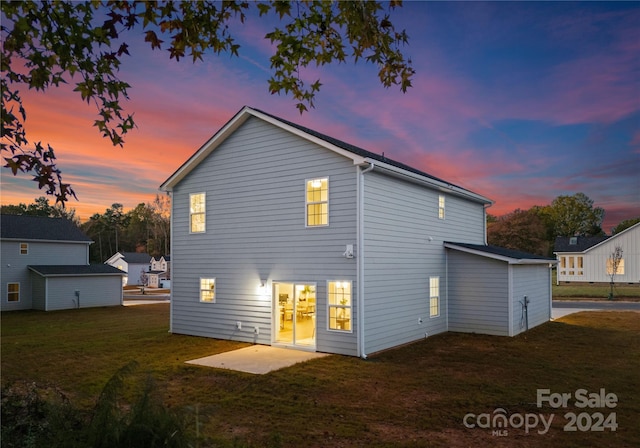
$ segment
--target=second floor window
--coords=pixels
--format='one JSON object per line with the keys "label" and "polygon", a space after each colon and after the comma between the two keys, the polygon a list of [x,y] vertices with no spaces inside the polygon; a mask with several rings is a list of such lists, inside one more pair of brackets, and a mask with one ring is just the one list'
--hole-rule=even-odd
{"label": "second floor window", "polygon": [[23,255],[27,255],[28,253],[28,243],[20,243],[20,254]]}
{"label": "second floor window", "polygon": [[438,215],[439,219],[445,219],[445,196],[443,195],[439,195],[439,202]]}
{"label": "second floor window", "polygon": [[206,217],[205,212],[205,193],[190,194],[190,233],[200,233],[205,232]]}
{"label": "second floor window", "polygon": [[328,178],[317,179],[307,180],[306,185],[306,226],[310,227],[319,226],[328,226]]}

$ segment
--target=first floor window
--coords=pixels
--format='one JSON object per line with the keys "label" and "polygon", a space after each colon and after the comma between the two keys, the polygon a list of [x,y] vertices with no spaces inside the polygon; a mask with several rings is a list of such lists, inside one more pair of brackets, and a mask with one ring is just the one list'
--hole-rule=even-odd
{"label": "first floor window", "polygon": [[430,277],[429,286],[429,311],[430,317],[435,317],[439,316],[439,308],[440,296],[439,277]]}
{"label": "first floor window", "polygon": [[[607,274],[610,275],[624,275],[624,259],[619,259],[615,260],[612,258],[608,258],[607,261]],[[617,261],[617,265],[616,267],[616,263]]]}
{"label": "first floor window", "polygon": [[330,330],[348,331],[352,331],[352,285],[350,281],[328,281],[328,325]]}
{"label": "first floor window", "polygon": [[20,298],[20,284],[18,283],[8,283],[7,288],[7,301],[10,302],[19,302]]}
{"label": "first floor window", "polygon": [[28,243],[20,243],[20,254],[23,255],[27,255],[28,253]]}
{"label": "first floor window", "polygon": [[215,285],[216,281],[215,278],[200,278],[200,301],[202,302],[215,303]]}
{"label": "first floor window", "polygon": [[581,276],[584,275],[583,264],[583,258],[582,256],[578,256],[577,259],[577,275]]}
{"label": "first floor window", "polygon": [[194,194],[190,194],[190,233],[200,233],[205,232],[206,222],[205,197],[205,193],[198,193]]}

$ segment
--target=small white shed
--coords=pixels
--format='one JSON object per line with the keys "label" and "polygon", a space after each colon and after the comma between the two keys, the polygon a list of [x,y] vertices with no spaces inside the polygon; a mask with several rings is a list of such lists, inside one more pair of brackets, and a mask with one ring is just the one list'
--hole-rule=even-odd
{"label": "small white shed", "polygon": [[447,251],[448,293],[448,331],[479,333],[508,336],[513,336],[550,320],[552,315],[551,269],[557,260],[494,246],[445,242]]}

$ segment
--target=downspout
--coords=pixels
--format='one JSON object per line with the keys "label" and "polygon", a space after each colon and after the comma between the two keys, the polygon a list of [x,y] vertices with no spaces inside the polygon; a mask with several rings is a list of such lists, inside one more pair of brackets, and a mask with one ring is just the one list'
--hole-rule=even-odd
{"label": "downspout", "polygon": [[358,212],[357,247],[358,251],[357,258],[357,272],[358,294],[358,327],[359,331],[358,344],[358,350],[362,359],[367,359],[365,347],[364,314],[364,241],[364,175],[374,169],[374,163],[370,163],[367,168],[359,170],[358,183]]}
{"label": "downspout", "polygon": [[551,262],[549,265],[549,317],[549,321],[551,321],[553,316],[552,311],[553,304],[552,301],[553,300],[552,293],[552,275],[553,265]]}
{"label": "downspout", "polygon": [[488,246],[487,229],[487,210],[492,204],[490,203],[488,204],[484,204],[483,208],[484,216],[483,224],[484,228],[484,244]]}
{"label": "downspout", "polygon": [[[171,247],[170,251],[173,257],[174,249],[173,251],[174,237],[174,204],[172,191],[167,191],[167,195],[171,198],[171,206],[170,229],[170,235]],[[174,301],[174,284],[170,284],[170,322],[169,333],[173,333],[173,327]],[[172,261],[172,265],[175,265],[173,259]],[[173,272],[171,281],[173,282]]]}

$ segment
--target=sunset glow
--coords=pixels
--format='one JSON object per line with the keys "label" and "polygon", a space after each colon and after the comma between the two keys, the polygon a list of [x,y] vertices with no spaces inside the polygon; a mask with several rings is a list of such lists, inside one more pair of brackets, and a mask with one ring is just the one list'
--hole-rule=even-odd
{"label": "sunset glow", "polygon": [[[495,200],[488,212],[497,215],[550,203],[555,197],[583,192],[606,211],[603,229],[607,232],[622,220],[640,216],[640,8],[637,3],[498,2],[494,3],[407,2],[390,16],[398,28],[406,28],[411,43],[404,49],[417,71],[412,87],[405,95],[395,88],[386,90],[378,83],[376,67],[362,63],[311,68],[304,76],[317,75],[323,84],[314,109],[300,116],[291,98],[268,94],[270,43],[262,38],[271,25],[253,16],[234,33],[242,46],[239,58],[209,55],[202,63],[169,60],[167,53],[149,51],[139,33],[127,37],[131,55],[124,62],[120,77],[132,85],[129,101],[123,104],[128,113],[133,112],[138,128],[125,137],[125,148],[114,147],[92,126],[97,110],[81,100],[71,85],[42,92],[21,91],[27,110],[26,131],[31,142],[41,141],[54,146],[65,181],[72,184],[79,198],[68,203],[83,221],[119,202],[128,210],[140,203],[152,201],[161,183],[246,104],[412,166]],[[45,193],[27,176],[14,177],[3,167],[1,204],[29,203]]]}

